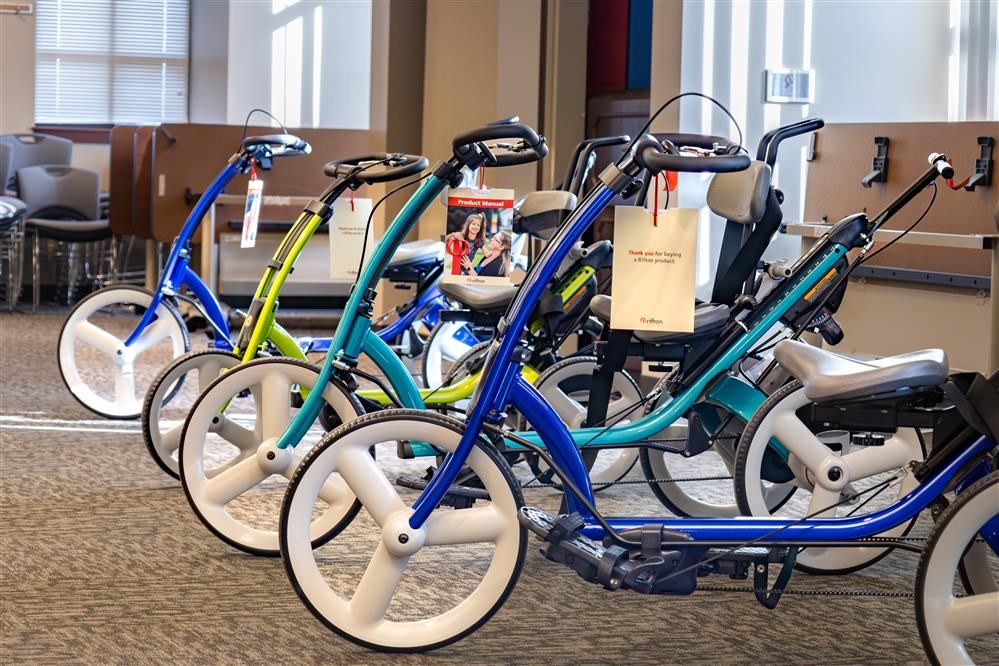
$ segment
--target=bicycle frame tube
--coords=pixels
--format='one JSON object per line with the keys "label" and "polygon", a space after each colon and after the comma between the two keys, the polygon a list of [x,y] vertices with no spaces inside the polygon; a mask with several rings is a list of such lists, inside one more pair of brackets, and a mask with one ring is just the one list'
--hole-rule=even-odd
{"label": "bicycle frame tube", "polygon": [[[156,317],[155,312],[167,292],[184,283],[189,261],[188,244],[208,210],[225,188],[242,169],[245,163],[244,158],[235,156],[216,177],[199,199],[182,228],[171,249],[159,284],[154,292],[151,304],[125,342],[126,347],[134,343],[142,333]],[[217,299],[206,288],[205,292],[214,305],[218,305]],[[207,301],[196,293],[204,305]],[[222,330],[229,330],[226,323]],[[206,304],[206,310],[211,309]]]}
{"label": "bicycle frame tube", "polygon": [[217,299],[207,286],[193,270],[185,262],[181,283],[189,289],[204,309],[210,324],[215,332],[213,348],[229,351],[233,348],[229,337],[231,332],[229,328],[228,321]]}
{"label": "bicycle frame tube", "polygon": [[[571,430],[572,439],[579,445],[586,443],[601,444],[630,444],[647,438],[676,422],[699,398],[708,385],[717,377],[735,364],[771,328],[790,307],[801,299],[846,253],[847,249],[840,244],[832,244],[788,290],[778,304],[763,316],[686,389],[661,408],[628,424],[608,428],[594,427]],[[517,433],[532,443],[544,443],[539,430]]]}
{"label": "bicycle frame tube", "polygon": [[[277,300],[288,276],[293,269],[298,257],[317,229],[325,221],[322,216],[304,211],[283,240],[266,270],[253,300],[264,298],[263,305],[256,315],[249,341],[245,348],[240,350],[243,362],[247,362],[255,357],[260,347],[268,337],[273,326]],[[274,263],[280,266],[276,269],[272,267]]]}
{"label": "bicycle frame tube", "polygon": [[[940,496],[967,463],[995,446],[995,442],[983,436],[979,436],[936,474],[924,480],[909,493],[888,507],[866,515],[835,518],[816,518],[804,520],[764,517],[663,519],[659,518],[608,518],[607,522],[616,530],[640,528],[647,524],[662,525],[664,529],[685,533],[697,541],[720,541],[738,544],[760,539],[767,541],[801,541],[808,542],[847,541],[877,535],[913,519],[935,499]],[[605,531],[586,513],[582,512],[587,523],[583,534],[598,540],[603,537]],[[784,528],[778,535],[766,536],[778,528]]]}
{"label": "bicycle frame tube", "polygon": [[391,341],[401,336],[416,321],[425,317],[433,317],[445,306],[441,303],[442,295],[435,283],[428,289],[417,295],[416,302],[387,326],[377,331],[378,337],[386,341]]}
{"label": "bicycle frame tube", "polygon": [[[366,347],[374,348],[378,345],[367,340],[371,322],[368,301],[370,293],[377,285],[396,250],[423,213],[445,188],[447,182],[432,174],[416,190],[390,225],[382,239],[375,247],[372,256],[365,264],[358,280],[353,287],[342,318],[337,327],[316,384],[321,387],[331,380],[334,370],[334,362],[341,362],[352,367]],[[322,392],[312,392],[276,444],[280,448],[297,445],[319,414],[322,407]],[[415,382],[406,370],[403,377],[397,376],[400,385],[392,385],[401,398],[411,395],[409,388],[416,389]],[[405,405],[421,409],[424,404],[420,401]],[[400,366],[404,367],[396,357]]]}
{"label": "bicycle frame tube", "polygon": [[[615,195],[612,189],[601,183],[595,187],[563,225],[544,249],[522,284],[516,296],[498,325],[482,370],[483,380],[477,386],[466,415],[466,422],[461,441],[455,451],[447,455],[443,463],[414,504],[410,524],[415,529],[420,527],[454,482],[479,436],[487,415],[498,421],[511,387],[519,380],[520,364],[511,361],[515,349],[533,311],[533,304],[538,302],[558,267],[571,249],[573,243],[603,210]],[[523,401],[529,409],[534,409],[536,419],[545,408],[551,413],[551,406],[542,407],[529,399],[531,394],[527,392],[528,398]],[[564,444],[563,434],[568,434],[563,424],[561,430],[551,437],[551,445],[557,448]],[[560,458],[570,465],[574,464],[566,454]],[[573,453],[583,465],[578,452],[572,445]]]}

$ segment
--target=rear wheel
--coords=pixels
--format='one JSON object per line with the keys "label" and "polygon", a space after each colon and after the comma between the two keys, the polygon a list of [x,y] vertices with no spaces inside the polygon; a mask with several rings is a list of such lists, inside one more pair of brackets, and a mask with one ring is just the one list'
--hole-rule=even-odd
{"label": "rear wheel", "polygon": [[[854,433],[842,430],[813,433],[796,413],[810,402],[799,382],[795,381],[773,393],[757,411],[745,429],[738,445],[735,470],[735,491],[740,510],[744,515],[798,517],[809,515],[828,517],[865,514],[885,508],[913,490],[919,484],[914,475],[904,472],[909,463],[923,460],[922,448],[914,429],[902,429],[878,446],[859,446],[852,443]],[[869,566],[889,553],[891,548],[859,547],[855,548],[807,548],[798,554],[796,565],[800,570],[815,574],[844,574]],[[769,500],[772,495],[797,489],[794,498],[776,511]],[[915,522],[914,518],[878,536],[896,537],[905,535]],[[882,490],[874,490],[900,473],[903,478]],[[838,471],[837,482],[828,481],[833,465]],[[804,459],[821,461],[821,465],[810,467],[804,463]],[[786,456],[778,453],[777,445],[787,450]]]}
{"label": "rear wheel", "polygon": [[[994,472],[964,490],[941,515],[933,530],[919,563],[916,578],[916,618],[923,646],[932,662],[936,664],[956,664],[987,663],[995,660],[999,643],[999,511],[999,472]],[[967,596],[958,597],[956,592],[961,589],[958,573],[959,565],[977,545],[983,546],[990,562],[986,570],[991,573],[991,581],[979,580],[979,586],[984,589],[969,590]],[[976,541],[984,537],[984,544]]]}

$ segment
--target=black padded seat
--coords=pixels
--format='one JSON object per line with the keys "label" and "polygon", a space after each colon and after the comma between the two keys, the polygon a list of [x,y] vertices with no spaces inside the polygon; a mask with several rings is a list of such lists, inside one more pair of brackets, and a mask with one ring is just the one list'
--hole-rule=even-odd
{"label": "black padded seat", "polygon": [[488,311],[505,309],[514,298],[519,288],[515,286],[491,286],[487,287],[458,284],[448,284],[443,283],[438,286],[447,297],[460,303],[469,309],[477,311]]}
{"label": "black padded seat", "polygon": [[112,232],[108,220],[79,221],[67,220],[52,220],[31,218],[26,221],[25,228],[43,238],[73,243],[101,241],[112,237]]}
{"label": "black padded seat", "polygon": [[850,358],[797,341],[787,340],[779,343],[775,349],[775,358],[780,365],[802,383],[807,397],[814,402],[826,402],[888,393],[902,389],[912,389],[937,386],[945,382],[950,371],[946,353],[939,349],[930,349],[872,360],[859,360]]}
{"label": "black padded seat", "polygon": [[395,268],[430,263],[442,259],[444,251],[444,243],[440,241],[428,240],[418,240],[402,244],[396,251],[389,264],[389,268]]}
{"label": "black padded seat", "polygon": [[[644,342],[654,343],[665,342],[680,339],[686,336],[699,335],[719,328],[728,320],[729,309],[726,305],[707,303],[696,303],[694,317],[694,333],[650,331],[633,331],[634,337]],[[612,299],[607,295],[597,295],[590,301],[590,311],[599,319],[609,325]]]}

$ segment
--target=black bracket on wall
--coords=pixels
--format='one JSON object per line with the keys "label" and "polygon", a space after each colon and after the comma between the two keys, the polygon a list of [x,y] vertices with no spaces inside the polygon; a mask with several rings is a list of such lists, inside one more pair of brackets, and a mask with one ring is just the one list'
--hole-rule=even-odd
{"label": "black bracket on wall", "polygon": [[965,185],[966,191],[974,191],[977,186],[990,187],[992,182],[993,167],[994,163],[992,158],[992,154],[995,143],[994,138],[986,136],[981,136],[976,139],[981,150],[980,158],[975,160],[974,172]]}
{"label": "black bracket on wall", "polygon": [[864,188],[870,188],[873,183],[882,183],[887,182],[888,159],[887,155],[889,142],[889,138],[885,136],[876,136],[874,139],[876,150],[876,154],[873,160],[872,171],[862,179],[861,184]]}

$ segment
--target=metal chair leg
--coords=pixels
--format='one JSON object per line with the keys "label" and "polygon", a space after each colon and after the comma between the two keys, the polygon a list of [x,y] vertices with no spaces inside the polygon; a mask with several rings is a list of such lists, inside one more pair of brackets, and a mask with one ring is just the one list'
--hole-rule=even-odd
{"label": "metal chair leg", "polygon": [[37,312],[40,301],[40,268],[39,264],[40,252],[40,240],[39,236],[36,232],[33,236],[32,263],[32,312]]}

